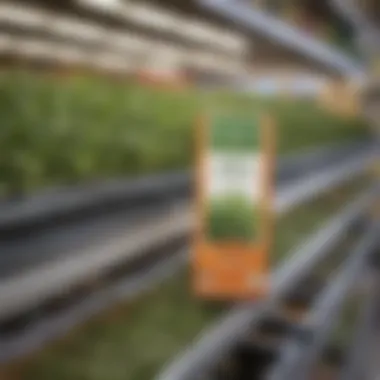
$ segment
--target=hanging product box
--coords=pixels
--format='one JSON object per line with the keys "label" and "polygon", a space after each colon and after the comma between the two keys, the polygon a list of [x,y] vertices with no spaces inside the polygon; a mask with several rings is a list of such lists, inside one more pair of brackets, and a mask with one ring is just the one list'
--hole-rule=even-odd
{"label": "hanging product box", "polygon": [[194,248],[194,281],[196,294],[202,297],[231,298],[250,298],[262,295],[266,292],[269,270],[269,250],[272,238],[273,173],[274,161],[274,125],[268,117],[244,117],[221,113],[200,121],[198,127],[197,200],[197,225]]}

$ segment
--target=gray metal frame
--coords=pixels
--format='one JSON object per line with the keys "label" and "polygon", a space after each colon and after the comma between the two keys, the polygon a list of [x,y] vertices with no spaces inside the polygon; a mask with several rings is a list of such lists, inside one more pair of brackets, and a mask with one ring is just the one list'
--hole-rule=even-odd
{"label": "gray metal frame", "polygon": [[[337,244],[341,241],[349,227],[364,214],[377,198],[379,193],[379,185],[367,191],[354,202],[346,207],[343,211],[331,219],[294,251],[283,265],[274,272],[271,282],[272,286],[270,293],[265,301],[242,305],[235,308],[209,329],[203,332],[198,340],[191,345],[162,372],[156,379],[161,380],[193,380],[207,373],[244,338],[249,329],[270,311],[274,310],[282,298],[303,278],[309,274],[318,263],[322,261]],[[326,181],[324,191],[338,184]]]}
{"label": "gray metal frame", "polygon": [[[273,288],[266,302],[238,306],[209,331],[177,361],[163,373],[160,379],[171,380],[194,380],[197,373],[201,375],[210,368],[242,338],[253,323],[258,321],[265,313],[275,308],[279,300],[283,298],[293,286],[311,271],[315,265],[326,257],[329,252],[344,236],[348,228],[361,217],[377,196],[380,187],[376,186],[362,194],[359,198],[334,217],[294,251],[292,256],[274,273],[271,281]],[[180,265],[186,262],[187,253],[181,252],[178,256],[161,263],[147,271],[125,279],[105,290],[86,299],[69,309],[26,329],[23,334],[12,339],[0,341],[0,363],[32,351],[48,341],[61,335],[93,314],[110,306],[113,302],[133,296],[150,284],[154,284],[160,278],[169,275]],[[358,158],[339,163],[312,175],[307,175],[282,189],[277,196],[275,205],[277,216],[281,215],[348,180],[366,171],[373,160],[373,150],[369,151]],[[0,298],[13,289],[0,287]],[[2,314],[10,311],[3,308]]]}
{"label": "gray metal frame", "polygon": [[349,254],[349,258],[345,263],[330,286],[327,287],[317,299],[313,307],[300,327],[309,331],[313,334],[313,339],[307,344],[301,342],[295,337],[291,337],[288,342],[281,347],[281,357],[278,363],[268,376],[268,380],[286,380],[290,379],[305,380],[309,378],[315,364],[327,342],[333,327],[338,321],[339,314],[348,296],[349,291],[351,290],[361,274],[366,267],[366,261],[378,244],[378,234],[380,231],[380,222],[377,221],[368,229],[364,236]]}
{"label": "gray metal frame", "polygon": [[276,18],[253,8],[253,7],[240,1],[222,0],[198,0],[201,5],[232,20],[249,29],[275,41],[281,45],[297,52],[315,62],[318,62],[327,68],[344,76],[353,77],[360,79],[364,79],[364,69],[362,65],[349,57],[347,55],[332,48],[322,42],[299,33],[299,31]]}

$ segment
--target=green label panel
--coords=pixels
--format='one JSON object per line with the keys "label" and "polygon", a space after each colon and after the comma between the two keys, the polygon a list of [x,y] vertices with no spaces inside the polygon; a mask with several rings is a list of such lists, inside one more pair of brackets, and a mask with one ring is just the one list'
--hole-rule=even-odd
{"label": "green label panel", "polygon": [[252,151],[259,149],[259,122],[253,118],[242,118],[231,116],[218,115],[212,120],[211,129],[211,142],[210,147],[212,150],[223,151],[254,152]]}
{"label": "green label panel", "polygon": [[231,241],[250,242],[254,241],[257,235],[258,216],[257,207],[257,198],[260,187],[259,169],[261,160],[260,156],[259,135],[259,122],[253,118],[235,117],[231,115],[225,116],[219,115],[212,120],[210,134],[208,152],[206,152],[207,178],[206,225],[206,236],[212,241]]}

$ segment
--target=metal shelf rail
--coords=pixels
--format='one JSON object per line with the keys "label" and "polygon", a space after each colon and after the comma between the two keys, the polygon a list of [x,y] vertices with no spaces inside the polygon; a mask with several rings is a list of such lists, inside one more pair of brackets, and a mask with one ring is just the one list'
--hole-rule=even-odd
{"label": "metal shelf rail", "polygon": [[[271,278],[271,291],[267,298],[263,301],[238,305],[200,335],[199,339],[194,341],[181,355],[173,360],[158,376],[157,380],[187,380],[199,378],[206,378],[215,367],[225,357],[245,338],[248,332],[270,312],[276,310],[280,303],[299,282],[310,274],[318,264],[328,257],[330,252],[347,236],[348,229],[358,220],[369,212],[369,208],[378,200],[380,184],[376,183],[372,188],[368,189],[339,213],[335,215],[290,254],[288,260],[275,270]],[[378,243],[378,237],[379,227],[377,223],[370,227],[364,237],[349,255],[349,261],[344,266],[333,285],[324,292],[311,313],[310,320],[315,328],[314,333],[319,336],[318,328],[327,330],[327,326],[322,321],[335,316],[344,300],[348,290],[364,265],[366,259]],[[360,156],[355,160],[347,162],[339,168],[331,168],[312,178],[304,178],[303,182],[295,183],[278,196],[276,203],[276,207],[279,217],[311,199],[342,184],[350,178],[363,172],[375,157],[372,153],[369,157]],[[299,350],[296,355],[284,360],[291,370],[295,369],[296,364],[303,363],[302,357],[307,353],[303,350]],[[292,377],[280,376],[272,379],[288,379]],[[319,347],[324,345],[321,336],[321,343],[317,342]],[[284,374],[282,363],[279,373]],[[290,372],[298,374],[294,378],[300,378],[298,372]],[[288,347],[295,343],[291,340]],[[318,352],[313,351],[314,357]],[[315,349],[313,344],[310,350]]]}
{"label": "metal shelf rail", "polygon": [[[160,379],[171,380],[180,379],[195,379],[195,372],[201,373],[210,368],[243,337],[253,321],[257,321],[269,310],[275,308],[276,304],[289,290],[295,284],[313,269],[314,265],[327,256],[329,251],[344,237],[347,229],[365,213],[377,197],[379,188],[375,186],[367,191],[332,219],[298,248],[287,262],[274,273],[272,281],[273,289],[266,303],[258,304],[245,304],[234,309],[218,324],[209,331],[177,361],[167,369]],[[131,278],[124,278],[113,287],[92,295],[70,309],[55,315],[51,319],[43,320],[36,326],[31,326],[15,339],[0,341],[0,363],[26,353],[54,338],[62,335],[72,327],[94,314],[109,307],[111,302],[131,297],[136,290],[151,283],[151,279],[171,272],[179,263],[186,263],[188,255],[182,251],[175,257]],[[329,167],[306,175],[281,187],[276,197],[276,212],[278,217],[324,193],[366,172],[372,164],[375,154],[370,148],[367,152]],[[15,279],[0,285],[0,315],[11,314],[24,307],[27,303],[31,305],[43,297],[47,298],[62,288],[63,280],[68,281],[62,272],[63,266],[58,262],[54,270],[49,266],[49,276],[51,283],[46,288],[46,280],[42,284],[39,278],[44,278],[39,271],[26,277],[21,282]],[[79,267],[74,256],[73,263],[67,262],[69,275],[82,279],[84,273],[72,270]],[[177,227],[188,232],[192,225],[190,214],[185,212],[183,216],[183,223]],[[104,252],[99,256],[99,260],[103,260]],[[103,261],[99,262],[99,268],[103,268]],[[94,257],[92,253],[91,258],[92,264]]]}

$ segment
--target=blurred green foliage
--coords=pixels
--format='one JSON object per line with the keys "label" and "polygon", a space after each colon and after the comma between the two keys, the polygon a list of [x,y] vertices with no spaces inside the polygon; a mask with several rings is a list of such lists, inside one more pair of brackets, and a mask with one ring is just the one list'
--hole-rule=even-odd
{"label": "blurred green foliage", "polygon": [[343,121],[322,111],[307,101],[277,100],[265,100],[246,95],[210,92],[203,92],[193,89],[181,91],[165,91],[161,89],[144,87],[137,83],[121,81],[117,82],[104,78],[80,75],[63,76],[11,70],[0,74],[0,108],[1,116],[0,139],[0,194],[26,193],[40,188],[120,176],[133,175],[183,168],[192,163],[194,118],[202,111],[217,108],[250,111],[266,109],[280,120],[280,141],[279,148],[282,152],[357,136],[365,130],[358,127],[359,121]]}

